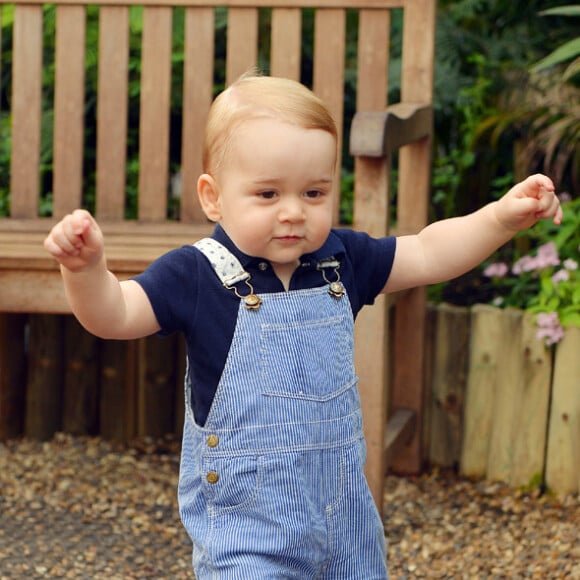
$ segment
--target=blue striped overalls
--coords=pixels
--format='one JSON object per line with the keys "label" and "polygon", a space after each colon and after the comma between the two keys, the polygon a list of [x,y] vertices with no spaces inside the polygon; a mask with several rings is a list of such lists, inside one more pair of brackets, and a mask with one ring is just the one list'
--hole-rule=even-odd
{"label": "blue striped overalls", "polygon": [[[196,579],[247,580],[276,578],[321,578],[369,580],[387,578],[384,530],[363,474],[365,455],[361,413],[353,362],[353,318],[348,297],[332,296],[325,287],[263,295],[258,308],[247,308],[242,295],[234,337],[205,427],[196,425],[191,408],[189,377],[186,381],[186,410],[179,487],[180,516],[194,544],[193,562]],[[248,277],[234,257],[215,241],[198,246],[210,260],[223,282],[237,269],[237,281],[223,284],[241,294]],[[227,252],[225,259],[233,266],[221,272],[212,252]]]}

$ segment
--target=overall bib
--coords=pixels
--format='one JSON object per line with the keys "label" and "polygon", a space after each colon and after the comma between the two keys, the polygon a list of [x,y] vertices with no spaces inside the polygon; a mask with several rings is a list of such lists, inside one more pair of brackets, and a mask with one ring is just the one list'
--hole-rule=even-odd
{"label": "overall bib", "polygon": [[215,240],[204,240],[196,245],[207,256],[224,285],[224,292],[233,291],[241,298],[234,337],[205,427],[195,424],[190,402],[191,385],[186,377],[186,409],[179,486],[180,516],[193,542],[193,566],[197,579],[252,580],[271,578],[383,580],[387,578],[385,541],[383,527],[363,474],[365,451],[360,404],[353,362],[353,316],[347,295],[329,293],[329,286],[256,296],[237,259]]}

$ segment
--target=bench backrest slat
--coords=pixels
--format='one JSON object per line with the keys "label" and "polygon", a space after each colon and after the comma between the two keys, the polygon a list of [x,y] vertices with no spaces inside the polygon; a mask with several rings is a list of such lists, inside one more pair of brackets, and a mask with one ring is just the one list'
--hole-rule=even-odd
{"label": "bench backrest slat", "polygon": [[109,7],[101,7],[99,12],[98,83],[97,108],[96,195],[96,214],[99,219],[119,220],[123,218],[125,209],[127,141],[128,89],[127,83],[129,56],[129,8],[125,6]]}
{"label": "bench backrest slat", "polygon": [[82,201],[83,175],[85,71],[85,48],[86,20],[84,6],[57,6],[56,13],[54,122],[53,212],[57,215],[63,215],[80,206]]}
{"label": "bench backrest slat", "polygon": [[19,192],[11,198],[11,216],[18,218],[37,217],[39,202],[38,196],[40,179],[38,169],[40,162],[41,116],[43,13],[41,6],[15,6],[13,35],[12,122],[11,192]]}
{"label": "bench backrest slat", "polygon": [[145,221],[161,221],[167,218],[167,195],[169,179],[169,131],[171,86],[172,16],[171,7],[145,7],[143,16],[141,86],[139,148],[139,187],[138,216]]}
{"label": "bench backrest slat", "polygon": [[231,83],[250,68],[257,65],[258,53],[258,37],[259,15],[258,9],[254,8],[239,8],[235,7],[228,10],[228,25],[226,55],[226,85]]}
{"label": "bench backrest slat", "polygon": [[[346,35],[346,15],[344,9],[318,9],[315,15],[314,53],[313,74],[313,89],[317,95],[323,99],[327,105],[336,122],[338,131],[338,152],[342,151],[344,97],[344,74]],[[338,222],[340,198],[335,194],[334,222]],[[339,155],[336,171],[336,186],[340,188],[341,159]]]}
{"label": "bench backrest slat", "polygon": [[[390,12],[385,11],[361,10],[359,17],[358,44],[358,62],[357,66],[358,74],[357,110],[381,110],[387,106],[387,98],[390,30],[391,18]],[[382,50],[376,50],[377,45],[385,48]]]}
{"label": "bench backrest slat", "polygon": [[272,75],[284,77],[296,80],[300,80],[300,64],[302,17],[301,10],[296,8],[277,8],[272,10],[271,29],[271,54],[270,67]]}
{"label": "bench backrest slat", "polygon": [[181,220],[186,222],[201,221],[204,217],[197,199],[196,189],[197,179],[202,171],[202,141],[200,137],[204,132],[205,122],[213,94],[214,62],[215,12],[213,8],[205,7],[199,8],[186,8],[185,20],[184,75],[183,102],[181,180]]}

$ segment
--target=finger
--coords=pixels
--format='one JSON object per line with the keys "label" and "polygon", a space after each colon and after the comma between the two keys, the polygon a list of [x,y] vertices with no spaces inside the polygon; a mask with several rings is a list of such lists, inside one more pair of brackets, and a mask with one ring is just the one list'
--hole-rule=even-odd
{"label": "finger", "polygon": [[540,208],[545,217],[551,217],[555,216],[557,212],[560,207],[560,201],[554,192],[549,192],[544,189],[541,193],[539,198]]}
{"label": "finger", "polygon": [[98,225],[92,216],[87,212],[82,219],[82,227],[80,236],[85,246],[92,249],[98,249],[102,244],[102,234]]}
{"label": "finger", "polygon": [[535,193],[539,199],[545,196],[552,196],[555,192],[555,188],[552,180],[548,177],[542,174],[537,174],[530,177],[529,179],[533,180]]}
{"label": "finger", "polygon": [[84,243],[82,237],[82,227],[72,215],[64,217],[61,223],[62,225],[61,229],[62,233],[60,237],[56,240],[69,250],[70,252],[72,247],[74,250],[78,251],[83,247]]}

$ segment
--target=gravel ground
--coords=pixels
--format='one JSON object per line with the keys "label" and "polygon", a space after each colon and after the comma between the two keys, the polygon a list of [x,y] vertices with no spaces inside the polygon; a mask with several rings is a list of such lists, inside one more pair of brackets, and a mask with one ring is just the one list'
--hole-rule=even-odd
{"label": "gravel ground", "polygon": [[[0,579],[58,578],[122,580],[136,578],[193,579],[190,563],[190,544],[177,515],[176,495],[179,444],[175,441],[137,441],[125,447],[98,439],[58,435],[51,442],[13,441],[0,445]],[[511,490],[500,484],[464,481],[451,473],[434,471],[415,478],[388,477],[386,483],[386,520],[391,578],[563,578],[580,579],[580,503],[577,496],[557,500],[546,495]]]}

